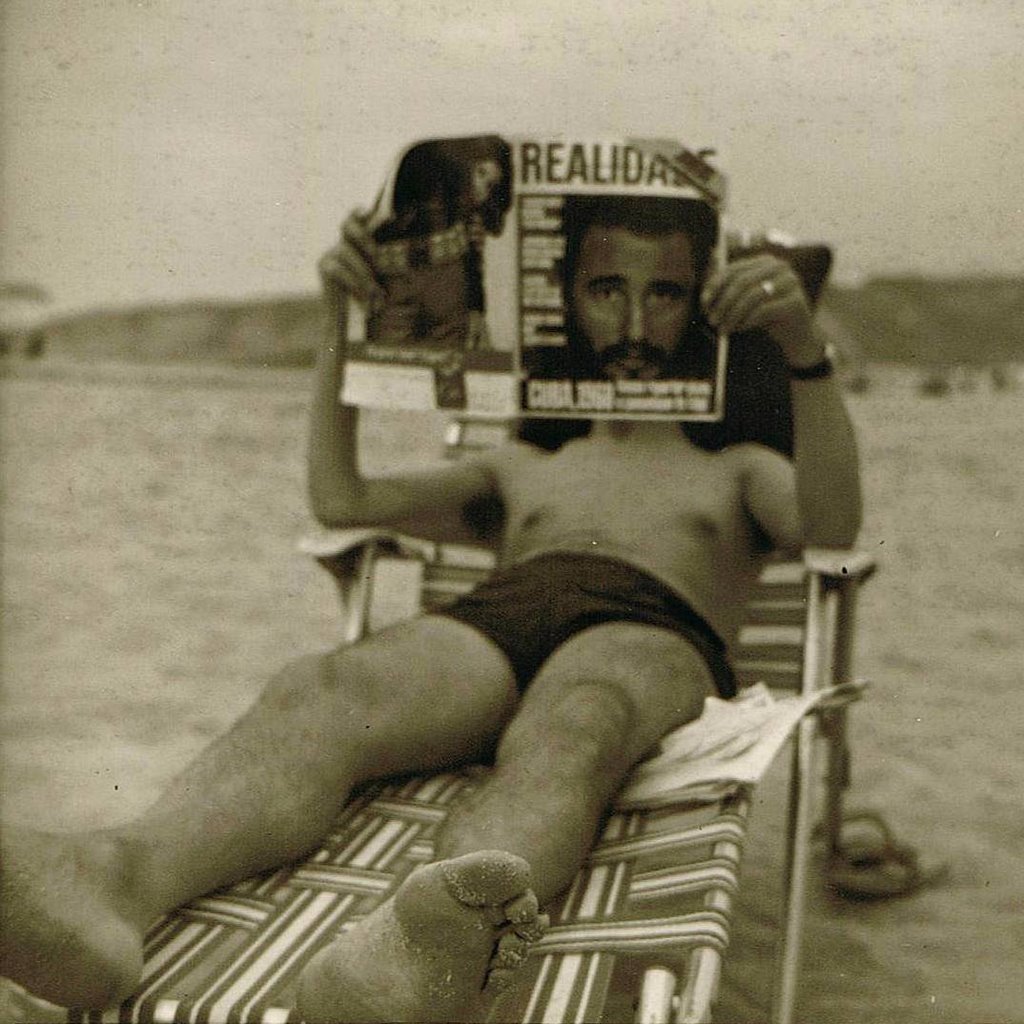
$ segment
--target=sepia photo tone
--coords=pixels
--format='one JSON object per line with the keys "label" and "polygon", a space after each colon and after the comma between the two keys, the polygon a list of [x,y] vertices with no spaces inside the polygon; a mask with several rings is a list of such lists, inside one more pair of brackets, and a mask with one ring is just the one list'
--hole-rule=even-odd
{"label": "sepia photo tone", "polygon": [[[1020,728],[1024,638],[1024,234],[1019,192],[1024,162],[1018,116],[1024,24],[1013,3],[798,3],[612,7],[594,0],[562,10],[530,1],[508,12],[475,12],[460,4],[131,3],[11,0],[3,6],[0,298],[3,581],[0,826],[66,836],[120,828],[142,816],[180,773],[255,706],[279,667],[338,645],[343,629],[334,583],[298,545],[314,532],[306,457],[317,353],[331,329],[316,265],[354,209],[369,213],[396,156],[418,140],[480,139],[455,161],[474,170],[425,214],[421,195],[376,240],[402,270],[406,237],[436,237],[450,259],[424,262],[397,306],[367,304],[367,337],[411,337],[442,349],[455,336],[483,366],[494,356],[485,323],[502,302],[479,287],[474,240],[453,226],[476,215],[485,253],[515,212],[506,186],[509,139],[674,139],[728,176],[728,247],[734,259],[794,252],[826,263],[796,266],[831,354],[834,382],[856,433],[864,509],[855,550],[878,561],[859,603],[853,667],[869,688],[850,713],[853,758],[848,807],[867,831],[866,861],[887,845],[874,814],[893,829],[886,856],[858,880],[892,898],[846,900],[829,888],[820,858],[812,865],[795,1015],[797,1021],[1018,1022],[1024,1001]],[[766,1020],[783,886],[787,757],[780,757],[755,794],[715,1020]],[[443,456],[444,412],[370,409],[360,415],[364,473],[418,470]],[[612,171],[568,150],[530,152],[525,169],[577,181]],[[63,1009],[0,981],[0,1021],[66,1019]],[[5,908],[32,882],[32,872],[0,864]],[[22,973],[22,953],[3,910],[5,959]],[[629,1012],[633,991],[615,982],[609,1020]],[[600,265],[619,258],[624,237],[609,225]],[[439,409],[459,407],[463,382],[449,374]],[[254,746],[253,760],[273,782],[275,751]],[[590,274],[606,299],[626,274]],[[48,972],[72,974],[58,941]],[[664,257],[633,249],[627,269]],[[599,312],[573,311],[597,337]],[[666,477],[648,473],[641,488],[653,495]],[[617,353],[635,366],[646,349]]]}

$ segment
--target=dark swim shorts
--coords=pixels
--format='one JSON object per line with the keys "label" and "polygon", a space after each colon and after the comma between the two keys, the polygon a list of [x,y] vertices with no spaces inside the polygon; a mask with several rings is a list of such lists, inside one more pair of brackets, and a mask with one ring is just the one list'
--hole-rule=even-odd
{"label": "dark swim shorts", "polygon": [[721,697],[735,697],[738,687],[722,640],[702,616],[660,580],[617,559],[606,556],[556,552],[538,556],[497,571],[481,585],[440,612],[482,632],[502,650],[512,666],[520,692],[524,691],[542,664],[561,645],[573,635],[595,625],[608,622],[634,622],[672,630],[687,639],[705,659]]}

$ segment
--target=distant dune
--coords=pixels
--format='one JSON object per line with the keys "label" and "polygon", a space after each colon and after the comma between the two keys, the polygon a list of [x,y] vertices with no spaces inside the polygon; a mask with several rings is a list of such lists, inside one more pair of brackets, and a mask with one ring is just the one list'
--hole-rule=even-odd
{"label": "distant dune", "polygon": [[[867,362],[890,362],[930,369],[960,365],[988,365],[1024,362],[1024,278],[929,278],[893,277],[873,279],[858,287],[830,287],[822,300],[822,322],[852,367]],[[189,361],[232,365],[301,367],[311,365],[320,331],[324,329],[321,305],[316,295],[296,295],[244,301],[192,302],[95,311],[53,319],[43,325],[45,352],[65,358],[159,362]],[[29,353],[26,342],[5,330],[5,349]]]}
{"label": "distant dune", "polygon": [[931,278],[895,277],[873,279],[856,288],[831,288],[825,297],[824,312],[833,316],[869,361],[881,361],[923,366],[982,365],[1024,361],[1024,279],[1013,277],[935,279]]}
{"label": "distant dune", "polygon": [[323,321],[321,304],[316,296],[285,296],[264,299],[232,302],[190,302],[88,312],[51,321],[45,328],[47,352],[65,358],[152,362],[174,362],[183,361],[254,366],[298,367],[312,364]]}

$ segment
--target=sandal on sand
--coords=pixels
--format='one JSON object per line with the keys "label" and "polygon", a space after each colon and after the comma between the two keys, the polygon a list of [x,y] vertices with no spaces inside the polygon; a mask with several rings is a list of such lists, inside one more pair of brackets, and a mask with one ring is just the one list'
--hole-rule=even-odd
{"label": "sandal on sand", "polygon": [[888,825],[878,813],[868,811],[848,816],[843,821],[838,850],[833,852],[826,865],[826,884],[835,893],[851,900],[877,900],[909,895],[945,879],[948,874],[948,865],[941,864],[925,868],[920,864],[917,852],[911,847],[896,841]]}

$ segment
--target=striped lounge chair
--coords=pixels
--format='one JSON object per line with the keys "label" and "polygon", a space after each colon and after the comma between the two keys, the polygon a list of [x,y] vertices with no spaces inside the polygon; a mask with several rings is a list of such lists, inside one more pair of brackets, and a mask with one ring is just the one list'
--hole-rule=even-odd
{"label": "striped lounge chair", "polygon": [[[613,814],[573,885],[552,910],[552,922],[515,987],[500,1000],[494,1019],[545,1022],[710,1020],[725,952],[751,800],[751,787],[739,783],[710,803],[659,804],[655,810],[622,809]],[[155,924],[146,937],[144,980],[133,999],[112,1011],[70,1013],[71,1021],[232,1022],[297,1022],[293,990],[302,967],[319,948],[374,908],[414,867],[431,859],[433,835],[452,801],[479,777],[479,768],[460,773],[391,780],[366,787],[349,803],[320,850],[308,860],[198,900]],[[870,560],[853,552],[814,552],[799,562],[774,562],[767,567],[751,603],[735,662],[741,685],[759,681],[783,690],[807,693],[848,683],[856,597],[860,585],[874,570]],[[357,530],[308,539],[304,546],[336,577],[344,606],[344,639],[351,641],[410,611],[441,606],[472,586],[492,565],[490,553]],[[801,720],[794,735],[786,885],[772,1020],[786,1024],[793,1015],[810,838],[821,799],[814,766],[818,736],[827,739],[823,826],[831,844],[837,847],[846,775],[845,703],[832,701]],[[456,444],[467,440],[463,427],[457,426]]]}
{"label": "striped lounge chair", "polygon": [[[659,804],[655,810],[622,809],[613,814],[574,883],[552,911],[552,927],[537,945],[519,984],[499,1003],[496,1020],[545,1021],[710,1021],[726,948],[751,799],[750,787],[739,783],[710,803]],[[72,1012],[71,1020],[178,1021],[294,1022],[294,984],[305,962],[337,932],[371,911],[413,867],[432,858],[432,838],[449,805],[479,776],[469,772],[393,780],[366,787],[351,801],[320,850],[308,860],[196,901],[155,924],[147,936],[144,980],[134,998],[111,1012]],[[798,562],[772,563],[763,574],[734,658],[741,685],[759,681],[786,691],[809,694],[850,682],[855,605],[859,586],[874,570],[870,560],[857,554],[816,552]],[[344,639],[352,641],[402,614],[442,605],[473,585],[491,566],[489,553],[357,531],[317,538],[306,546],[337,579],[345,608]],[[785,1024],[792,1019],[811,834],[821,804],[824,832],[832,851],[839,850],[843,790],[847,781],[846,705],[833,701],[802,719],[793,739],[786,882],[772,1020]],[[821,246],[791,250],[741,238],[736,252],[769,249],[792,258],[813,299],[829,271],[830,251]],[[489,443],[493,426],[455,424],[450,448]],[[824,738],[827,755],[823,788],[816,770],[817,738]]]}

